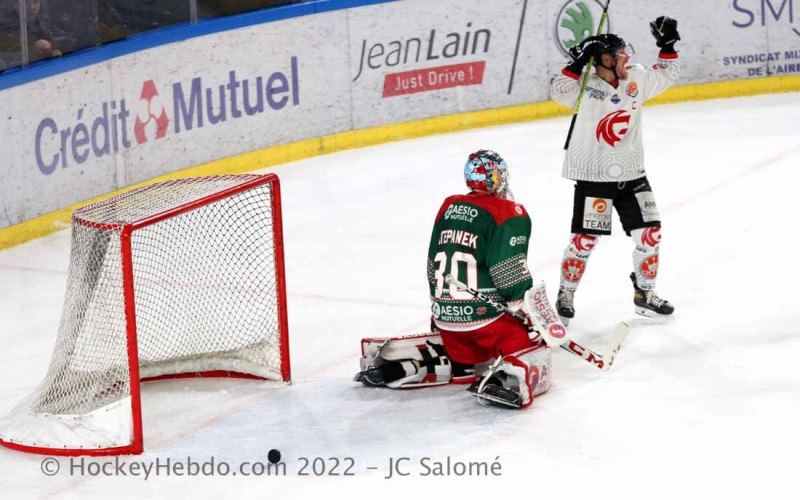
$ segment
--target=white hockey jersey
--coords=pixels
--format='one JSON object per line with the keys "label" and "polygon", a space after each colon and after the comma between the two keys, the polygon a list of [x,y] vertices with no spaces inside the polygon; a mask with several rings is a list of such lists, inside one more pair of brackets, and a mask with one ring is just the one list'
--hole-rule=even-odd
{"label": "white hockey jersey", "polygon": [[[645,176],[642,136],[642,106],[645,101],[662,93],[676,82],[681,72],[677,54],[665,54],[661,53],[657,63],[648,69],[640,65],[628,65],[628,79],[618,81],[616,88],[592,72],[589,77],[579,113],[564,163],[562,175],[568,179],[601,182],[617,182],[633,180]],[[552,80],[551,91],[552,99],[561,104],[574,108],[580,93],[582,77],[565,69]]]}

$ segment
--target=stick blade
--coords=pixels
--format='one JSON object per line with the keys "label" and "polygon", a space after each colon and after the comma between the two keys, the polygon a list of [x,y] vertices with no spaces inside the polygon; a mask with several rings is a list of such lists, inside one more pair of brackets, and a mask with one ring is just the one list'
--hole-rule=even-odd
{"label": "stick blade", "polygon": [[603,369],[606,371],[610,370],[620,350],[630,331],[629,326],[624,322],[620,322],[615,327],[603,355],[604,363]]}

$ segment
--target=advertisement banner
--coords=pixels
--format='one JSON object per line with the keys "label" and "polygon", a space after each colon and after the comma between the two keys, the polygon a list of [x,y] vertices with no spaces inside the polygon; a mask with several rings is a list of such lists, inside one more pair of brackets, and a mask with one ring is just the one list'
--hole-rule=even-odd
{"label": "advertisement banner", "polygon": [[[139,182],[208,162],[281,144],[375,126],[549,100],[549,80],[567,64],[569,49],[597,31],[605,0],[404,0],[299,17],[207,35],[127,55],[1,91],[0,147],[4,153],[0,169],[0,229]],[[613,1],[604,31],[619,34],[635,48],[632,63],[655,64],[658,52],[648,23],[663,14],[677,19],[682,40],[677,45],[683,67],[679,85],[800,74],[800,0],[674,0],[668,3]]]}
{"label": "advertisement banner", "polygon": [[491,2],[408,0],[351,10],[349,18],[350,36],[350,72],[353,97],[353,123],[355,129],[373,126],[547,99],[546,74],[538,81],[525,75],[517,79],[519,68],[535,66],[543,70],[547,67],[547,54],[543,51],[527,50],[529,46],[544,45],[547,34],[540,29],[537,13],[526,11],[527,5],[537,3],[524,0],[495,0]]}
{"label": "advertisement banner", "polygon": [[347,37],[340,27],[346,25],[347,11],[337,11],[205,36],[128,55],[99,64],[0,92],[0,108],[7,112],[2,145],[6,161],[2,168],[6,183],[0,185],[0,228],[149,179],[218,159],[289,142],[341,132],[350,129],[350,101],[348,67]]}

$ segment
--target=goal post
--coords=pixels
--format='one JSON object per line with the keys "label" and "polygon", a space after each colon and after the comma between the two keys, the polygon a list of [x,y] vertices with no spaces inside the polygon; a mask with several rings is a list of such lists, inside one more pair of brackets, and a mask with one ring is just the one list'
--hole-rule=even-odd
{"label": "goal post", "polygon": [[277,175],[246,174],[202,177],[154,183],[78,209],[72,216],[72,235],[67,287],[58,335],[46,377],[33,393],[0,420],[0,444],[22,451],[55,455],[106,455],[143,453],[140,382],[178,377],[235,377],[290,382],[290,371],[280,187]]}

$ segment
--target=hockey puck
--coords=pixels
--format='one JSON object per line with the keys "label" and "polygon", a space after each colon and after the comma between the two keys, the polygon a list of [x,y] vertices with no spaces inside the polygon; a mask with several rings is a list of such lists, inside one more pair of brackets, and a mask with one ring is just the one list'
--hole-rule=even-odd
{"label": "hockey puck", "polygon": [[268,460],[273,464],[277,464],[281,459],[281,455],[280,451],[276,449],[273,449],[268,452]]}

